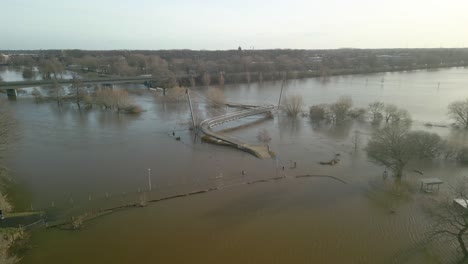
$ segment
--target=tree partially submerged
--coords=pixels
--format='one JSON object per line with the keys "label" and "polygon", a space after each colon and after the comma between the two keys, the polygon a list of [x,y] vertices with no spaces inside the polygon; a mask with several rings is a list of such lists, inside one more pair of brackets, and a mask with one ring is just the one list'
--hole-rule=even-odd
{"label": "tree partially submerged", "polygon": [[303,104],[303,99],[301,95],[289,95],[284,98],[282,105],[283,107],[288,116],[293,117],[297,117],[297,116],[302,110],[304,103]]}
{"label": "tree partially submerged", "polygon": [[22,74],[23,78],[28,79],[32,79],[30,78],[34,77],[34,73],[32,67],[25,67],[22,72]]}
{"label": "tree partially submerged", "polygon": [[268,146],[269,143],[272,139],[267,129],[263,129],[259,131],[257,137],[258,141]]}
{"label": "tree partially submerged", "polygon": [[167,96],[163,97],[162,99],[166,101],[173,102],[179,102],[185,99],[186,95],[186,88],[178,86],[174,86],[173,88],[169,89]]}
{"label": "tree partially submerged", "polygon": [[51,100],[52,100],[56,101],[58,106],[61,107],[65,98],[66,95],[65,90],[60,84],[55,81],[54,82],[48,89],[48,94]]}
{"label": "tree partially submerged", "polygon": [[329,106],[326,104],[322,104],[318,105],[314,105],[310,107],[309,113],[309,117],[314,121],[321,121],[327,119],[327,115],[329,111]]}
{"label": "tree partially submerged", "polygon": [[70,91],[70,96],[72,97],[78,108],[79,109],[81,109],[81,105],[85,100],[87,95],[86,90],[86,88],[82,82],[77,76],[73,76],[72,83]]}
{"label": "tree partially submerged", "polygon": [[376,102],[370,103],[368,107],[373,123],[381,119],[383,115],[382,116],[382,112],[384,108],[384,103],[377,101]]}
{"label": "tree partially submerged", "polygon": [[99,106],[103,107],[105,109],[114,109],[119,113],[123,112],[128,113],[138,113],[142,112],[141,107],[135,104],[134,100],[130,97],[127,91],[123,90],[117,90],[103,89],[96,92],[94,99],[94,103]]}
{"label": "tree partially submerged", "polygon": [[174,87],[177,86],[177,82],[175,74],[166,68],[160,67],[156,67],[153,71],[152,75],[156,80],[154,84],[156,87],[164,89],[163,90],[163,94],[165,97],[166,93],[166,90]]}
{"label": "tree partially submerged", "polygon": [[358,151],[361,144],[362,139],[361,138],[361,132],[359,130],[355,130],[353,135],[351,139],[351,141],[353,145],[353,149],[355,153]]}
{"label": "tree partially submerged", "polygon": [[38,88],[35,87],[31,93],[32,97],[33,96],[36,103],[40,103],[40,102],[44,101],[44,97],[41,92],[40,92]]}
{"label": "tree partially submerged", "polygon": [[330,105],[330,110],[333,115],[333,121],[336,123],[340,123],[344,121],[346,119],[347,115],[353,104],[351,97],[347,96],[341,96],[336,102]]}
{"label": "tree partially submerged", "polygon": [[[468,203],[468,177],[465,177],[458,181],[456,185],[451,186],[451,190],[448,198],[433,205],[432,203],[427,205],[426,209],[428,209],[429,215],[434,219],[434,224],[431,228],[431,238],[440,238],[456,244],[461,254],[458,263],[468,263],[468,209],[462,205]],[[461,204],[452,202],[455,197]]]}
{"label": "tree partially submerged", "polygon": [[39,71],[42,75],[43,79],[55,79],[59,76],[61,77],[64,70],[64,66],[63,65],[58,59],[54,58],[52,59],[45,59],[40,61],[39,64]]}
{"label": "tree partially submerged", "polygon": [[448,107],[448,113],[450,117],[454,120],[456,125],[465,129],[468,129],[468,99],[464,99],[466,100],[456,101],[451,103]]}
{"label": "tree partially submerged", "polygon": [[375,132],[368,143],[366,150],[371,161],[379,165],[384,166],[392,171],[398,181],[400,181],[403,175],[403,171],[409,162],[424,159],[432,159],[437,157],[442,146],[442,139],[436,134],[423,131],[417,131],[411,132],[407,126],[401,125],[390,125]]}
{"label": "tree partially submerged", "polygon": [[384,108],[384,119],[386,123],[389,123],[390,121],[395,119],[398,112],[398,107],[392,104],[386,104]]}
{"label": "tree partially submerged", "polygon": [[224,107],[226,102],[225,96],[223,90],[222,90],[219,88],[213,88],[213,87],[209,89],[207,93],[207,97],[209,100],[209,104],[213,107],[219,108],[220,107]]}

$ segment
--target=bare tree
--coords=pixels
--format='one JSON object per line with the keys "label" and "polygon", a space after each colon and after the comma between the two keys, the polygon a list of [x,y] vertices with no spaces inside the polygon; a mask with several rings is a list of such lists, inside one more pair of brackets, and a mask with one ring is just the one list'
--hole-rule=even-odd
{"label": "bare tree", "polygon": [[130,113],[138,113],[143,111],[140,106],[136,105],[133,99],[129,95],[127,91],[123,90],[118,90],[102,89],[104,90],[97,91],[94,99],[94,103],[106,109],[115,109],[119,113],[123,112]]}
{"label": "bare tree", "polygon": [[405,109],[398,109],[398,111],[392,116],[391,121],[393,124],[397,123],[401,125],[410,125],[412,121],[410,113]]}
{"label": "bare tree", "polygon": [[376,102],[370,103],[368,107],[370,113],[372,117],[372,121],[377,121],[382,118],[382,112],[384,108],[384,103],[377,101]]}
{"label": "bare tree", "polygon": [[361,141],[361,135],[360,131],[356,130],[355,132],[354,130],[354,134],[352,138],[352,145],[353,143],[354,152],[357,152],[361,143],[362,139]]}
{"label": "bare tree", "polygon": [[439,151],[442,147],[442,140],[437,134],[420,131],[410,132],[407,126],[399,125],[389,125],[373,134],[366,148],[370,160],[376,163],[392,170],[398,182],[402,177],[404,168],[411,161],[423,159],[432,159],[437,157]]}
{"label": "bare tree", "polygon": [[269,143],[272,139],[267,129],[261,129],[258,133],[257,137],[258,141],[263,143],[264,144],[268,146]]}
{"label": "bare tree", "polygon": [[218,80],[218,84],[222,86],[225,84],[224,72],[219,72]]}
{"label": "bare tree", "polygon": [[22,72],[22,74],[23,78],[27,79],[31,79],[34,75],[34,73],[31,67],[25,67]]}
{"label": "bare tree", "polygon": [[110,66],[112,73],[116,74],[120,76],[131,76],[136,74],[136,69],[132,67],[129,66],[127,61],[125,57],[117,57],[119,58],[114,58],[111,63]]}
{"label": "bare tree", "polygon": [[42,94],[39,90],[40,89],[34,88],[33,87],[33,91],[31,93],[34,98],[35,102],[38,103],[43,101],[44,99],[43,95]]}
{"label": "bare tree", "polygon": [[86,89],[81,80],[75,76],[73,76],[72,85],[71,84],[70,94],[75,102],[79,109],[81,109],[81,103],[85,100],[86,94]]}
{"label": "bare tree", "polygon": [[219,88],[210,88],[207,93],[207,97],[210,101],[210,105],[213,107],[224,107],[224,105],[226,102],[225,96],[223,90],[222,90]]}
{"label": "bare tree", "polygon": [[127,91],[123,90],[112,90],[111,96],[112,96],[114,103],[114,105],[118,113],[122,111],[126,111],[134,105],[135,105],[134,101],[130,97]]}
{"label": "bare tree", "polygon": [[87,55],[78,60],[77,63],[85,67],[84,70],[95,72],[98,70],[100,62],[98,58],[91,56]]}
{"label": "bare tree", "polygon": [[112,93],[113,93],[111,89],[97,88],[100,90],[96,91],[94,98],[94,104],[95,104],[105,109],[112,109],[112,108],[114,105],[113,97]]}
{"label": "bare tree", "polygon": [[54,82],[51,87],[48,88],[48,94],[50,98],[51,99],[57,102],[58,107],[62,106],[65,95],[66,95],[65,92],[64,88],[60,84],[55,81]]}
{"label": "bare tree", "polygon": [[190,84],[192,88],[195,87],[196,83],[195,79],[193,75],[190,75],[189,82],[190,80]]}
{"label": "bare tree", "polygon": [[[428,205],[427,208],[430,215],[434,220],[434,224],[431,229],[431,239],[440,238],[455,242],[458,246],[461,253],[458,263],[468,263],[468,249],[467,245],[468,241],[468,210],[462,206],[468,204],[468,177],[465,177],[458,181],[457,184],[451,187],[450,197],[448,199],[441,201],[435,205]],[[453,198],[457,199],[460,204],[453,202]]]}
{"label": "bare tree", "polygon": [[289,95],[284,98],[284,99],[282,104],[284,109],[288,116],[293,117],[297,117],[297,116],[302,110],[304,104],[303,103],[303,99],[301,95]]}
{"label": "bare tree", "polygon": [[348,111],[348,116],[354,119],[358,119],[361,120],[365,119],[368,112],[366,108],[355,107],[357,108],[353,108]]}
{"label": "bare tree", "polygon": [[463,100],[465,101],[456,101],[451,103],[448,107],[448,115],[453,119],[454,119],[456,124],[461,127],[468,129],[468,99]]}
{"label": "bare tree", "polygon": [[389,123],[390,120],[394,119],[398,112],[398,107],[392,104],[386,104],[384,108],[384,118],[386,123]]}
{"label": "bare tree", "polygon": [[209,86],[211,82],[211,77],[209,73],[208,72],[204,72],[202,76],[202,82],[204,86]]}
{"label": "bare tree", "polygon": [[162,99],[167,102],[178,102],[182,101],[185,97],[186,92],[186,88],[178,86],[174,86],[173,88],[169,89],[167,96],[162,97],[158,96],[155,98],[159,98]]}
{"label": "bare tree", "polygon": [[334,118],[335,122],[339,123],[345,120],[348,113],[352,106],[352,101],[351,97],[347,96],[341,96],[337,101],[330,106],[330,111],[334,114]]}
{"label": "bare tree", "polygon": [[39,64],[39,70],[42,74],[43,79],[52,79],[52,75],[54,79],[57,79],[58,74],[59,75],[61,76],[64,70],[64,66],[62,64],[59,60],[55,58],[53,59],[49,59],[41,60]]}
{"label": "bare tree", "polygon": [[165,68],[156,68],[153,72],[152,76],[156,79],[155,83],[156,87],[162,88],[163,90],[163,94],[165,97],[166,93],[166,89],[169,89],[174,87],[177,86],[177,82],[175,74],[171,71]]}
{"label": "bare tree", "polygon": [[321,104],[319,105],[314,105],[310,107],[309,114],[310,118],[315,121],[319,121],[323,120],[327,118],[327,112],[329,112],[329,106],[325,104]]}

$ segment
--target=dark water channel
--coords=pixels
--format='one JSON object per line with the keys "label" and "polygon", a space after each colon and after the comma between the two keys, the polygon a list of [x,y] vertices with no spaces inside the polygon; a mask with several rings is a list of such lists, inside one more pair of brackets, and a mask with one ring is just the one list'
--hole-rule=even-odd
{"label": "dark water channel", "polygon": [[[274,118],[251,125],[263,117],[252,117],[216,128],[225,129],[245,125],[242,129],[229,129],[229,135],[256,144],[259,129],[266,128],[273,138],[270,147],[278,155],[276,160],[262,160],[234,149],[200,142],[188,128],[191,119],[187,103],[164,103],[155,99],[150,91],[140,94],[131,94],[146,111],[139,115],[124,115],[100,110],[80,111],[72,104],[59,108],[53,103],[35,104],[32,98],[24,95],[8,103],[19,122],[21,137],[16,147],[10,151],[9,164],[15,181],[27,196],[27,207],[50,210],[59,214],[66,212],[79,212],[138,199],[139,193],[148,190],[148,168],[151,168],[152,196],[159,197],[215,187],[220,189],[209,193],[152,204],[146,207],[125,210],[87,222],[81,231],[46,230],[34,233],[32,237],[33,248],[26,253],[21,263],[434,263],[447,260],[450,253],[444,248],[434,247],[429,250],[413,250],[426,231],[429,222],[419,206],[425,195],[415,192],[402,199],[387,195],[372,187],[392,184],[381,181],[382,169],[368,162],[362,147],[374,128],[366,122],[351,122],[338,126],[316,125],[303,116],[294,121],[281,114],[274,114]],[[447,106],[452,101],[468,97],[468,69],[456,69],[335,77],[326,81],[315,79],[288,81],[283,93],[302,95],[307,105],[332,102],[342,95],[351,95],[355,106],[363,107],[376,100],[392,103],[409,111],[414,119],[413,129],[424,129],[423,122],[448,123]],[[228,101],[250,104],[277,104],[281,82],[266,82],[262,84],[227,85],[223,89]],[[450,182],[468,173],[467,169],[453,163],[414,164],[422,167],[426,177],[438,177]],[[466,144],[466,135],[447,128],[433,128],[443,137]],[[357,129],[364,135],[360,149],[356,154],[350,140]],[[341,153],[341,162],[335,166],[321,166],[317,162],[331,159],[335,153]],[[294,178],[303,174],[332,175],[344,180],[347,184],[328,178]],[[277,176],[287,176],[284,180],[248,185],[242,183]],[[417,187],[420,175],[408,172],[408,185]],[[202,98],[207,89],[198,88],[196,98]],[[126,86],[121,89],[144,89],[137,86]],[[171,135],[173,131],[182,139],[177,140]],[[293,161],[297,162],[297,168],[290,168]]]}

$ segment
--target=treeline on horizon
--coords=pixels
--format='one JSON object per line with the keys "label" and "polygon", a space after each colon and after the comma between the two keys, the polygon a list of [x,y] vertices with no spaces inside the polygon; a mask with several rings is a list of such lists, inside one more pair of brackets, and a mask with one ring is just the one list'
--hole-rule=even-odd
{"label": "treeline on horizon", "polygon": [[0,59],[0,64],[23,67],[27,70],[25,77],[31,76],[29,68],[37,66],[40,73],[44,79],[60,78],[62,72],[66,69],[76,72],[84,77],[117,76],[153,75],[156,81],[154,85],[169,88],[177,84],[187,86],[247,82],[314,77],[327,77],[333,75],[395,71],[404,71],[468,65],[468,48],[401,49],[350,49],[316,50],[283,49],[261,50],[244,50],[240,47],[234,50],[76,50],[9,50],[0,52],[10,56]]}

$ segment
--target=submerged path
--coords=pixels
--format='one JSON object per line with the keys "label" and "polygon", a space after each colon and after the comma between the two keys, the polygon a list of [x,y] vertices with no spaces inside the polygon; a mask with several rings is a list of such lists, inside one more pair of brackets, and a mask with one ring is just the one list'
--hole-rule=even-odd
{"label": "submerged path", "polygon": [[267,146],[261,145],[255,145],[246,143],[217,132],[212,131],[211,128],[218,125],[250,116],[257,115],[270,112],[274,109],[274,105],[258,106],[248,106],[236,105],[240,107],[244,107],[247,109],[240,110],[216,117],[207,119],[200,123],[200,127],[203,133],[212,138],[216,140],[220,143],[225,143],[239,149],[250,153],[261,159],[268,159],[273,157]]}

